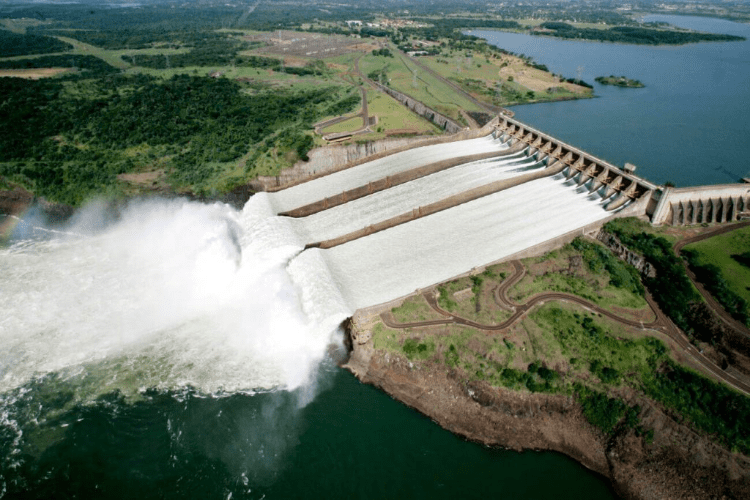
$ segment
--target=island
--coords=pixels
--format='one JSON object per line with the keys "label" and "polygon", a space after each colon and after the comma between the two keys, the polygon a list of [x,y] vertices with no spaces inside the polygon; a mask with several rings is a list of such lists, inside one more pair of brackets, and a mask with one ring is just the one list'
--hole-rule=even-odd
{"label": "island", "polygon": [[609,85],[628,88],[642,88],[646,86],[640,81],[633,79],[626,78],[625,76],[617,76],[611,75],[609,76],[600,76],[595,78],[595,81],[603,85]]}

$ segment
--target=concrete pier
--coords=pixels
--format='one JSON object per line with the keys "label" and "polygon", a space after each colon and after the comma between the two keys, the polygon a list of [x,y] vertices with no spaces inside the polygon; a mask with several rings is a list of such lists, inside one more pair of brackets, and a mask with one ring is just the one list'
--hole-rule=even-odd
{"label": "concrete pier", "polygon": [[661,193],[661,197],[652,217],[652,222],[656,225],[666,224],[677,225],[689,225],[707,223],[728,223],[737,221],[750,216],[750,185],[743,183],[685,188],[667,188]]}

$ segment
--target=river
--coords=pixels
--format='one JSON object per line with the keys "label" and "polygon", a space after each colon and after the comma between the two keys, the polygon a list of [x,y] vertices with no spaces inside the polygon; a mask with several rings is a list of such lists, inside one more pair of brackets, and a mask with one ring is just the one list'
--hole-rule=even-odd
{"label": "river", "polygon": [[[561,454],[496,450],[466,442],[326,361],[324,353],[342,343],[337,324],[350,313],[335,286],[319,278],[320,262],[300,258],[300,244],[281,236],[289,227],[281,218],[262,214],[270,200],[259,196],[239,212],[224,206],[173,201],[134,205],[116,222],[95,207],[82,212],[62,234],[19,230],[12,246],[0,252],[0,411],[0,498],[288,498],[292,497],[367,498],[446,498],[465,497],[605,499],[614,497],[606,481]],[[522,120],[613,162],[635,162],[649,179],[686,184],[727,182],[729,175],[747,174],[742,151],[747,122],[738,84],[731,93],[717,85],[748,81],[732,67],[719,72],[715,64],[697,73],[710,75],[710,98],[670,79],[666,74],[689,76],[682,67],[688,61],[705,64],[720,52],[741,66],[747,59],[747,43],[661,48],[566,42],[492,32],[486,36],[508,37],[519,44],[507,49],[532,55],[554,71],[573,76],[578,66],[584,65],[583,79],[620,72],[648,84],[641,90],[596,87],[601,98],[515,108]],[[701,115],[706,100],[722,104],[728,94],[736,98],[722,118]],[[673,152],[658,133],[668,128],[673,142],[687,137],[688,150]],[[591,60],[582,60],[580,46],[592,51]],[[33,214],[25,215],[27,228],[35,225]],[[691,167],[700,154],[708,164]],[[530,41],[540,52],[522,46]],[[662,62],[643,63],[653,56]]]}

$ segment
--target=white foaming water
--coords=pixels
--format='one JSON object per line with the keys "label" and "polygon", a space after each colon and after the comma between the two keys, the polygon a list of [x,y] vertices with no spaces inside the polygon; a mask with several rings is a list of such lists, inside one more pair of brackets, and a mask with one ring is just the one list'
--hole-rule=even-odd
{"label": "white foaming water", "polygon": [[520,154],[509,157],[482,160],[461,165],[408,182],[300,219],[292,219],[295,229],[307,244],[337,237],[386,219],[400,215],[418,207],[430,204],[462,192],[488,183],[521,175],[528,172],[530,168],[537,166],[541,167],[541,163]]}
{"label": "white foaming water", "polygon": [[[271,216],[265,196],[256,196],[239,212],[223,204],[206,205],[184,201],[154,202],[129,207],[118,222],[98,234],[20,243],[0,253],[0,393],[52,372],[72,377],[101,371],[102,386],[134,391],[147,387],[169,389],[192,386],[205,393],[237,392],[280,387],[291,389],[307,384],[337,335],[337,326],[350,314],[336,290],[317,280],[318,271],[295,265],[293,275],[286,271],[289,260],[302,248],[286,220]],[[70,231],[80,234],[80,226]]]}
{"label": "white foaming water", "polygon": [[386,302],[489,263],[607,217],[598,194],[591,195],[559,176],[532,181],[371,235],[327,250],[312,249],[305,252],[316,252],[326,261],[332,275],[352,310]]}
{"label": "white foaming water", "polygon": [[191,385],[205,394],[306,386],[343,321],[356,309],[386,302],[607,217],[600,199],[558,176],[534,181],[326,250],[303,250],[305,243],[339,235],[483,184],[517,175],[537,166],[532,159],[520,156],[483,160],[440,172],[299,220],[275,216],[277,208],[298,206],[303,198],[313,201],[326,192],[338,192],[393,172],[439,160],[504,147],[491,137],[412,150],[369,163],[369,168],[346,171],[275,194],[257,193],[240,212],[222,204],[207,205],[180,201],[141,204],[126,210],[120,221],[93,235],[80,235],[82,224],[71,228],[72,235],[47,241],[22,242],[0,253],[0,394],[50,372],[71,377],[96,373],[105,388],[136,392],[146,387],[172,389]]}
{"label": "white foaming water", "polygon": [[499,140],[489,135],[481,138],[422,147],[412,149],[369,162],[291,187],[270,195],[271,203],[278,214],[367,184],[394,174],[440,161],[463,156],[509,149]]}

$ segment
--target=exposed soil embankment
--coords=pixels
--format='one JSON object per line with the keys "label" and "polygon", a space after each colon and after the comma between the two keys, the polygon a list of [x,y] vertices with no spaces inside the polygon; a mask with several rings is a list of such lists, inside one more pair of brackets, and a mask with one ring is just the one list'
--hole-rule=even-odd
{"label": "exposed soil embankment", "polygon": [[36,205],[39,209],[42,215],[51,223],[57,223],[67,220],[73,213],[73,207],[61,204],[57,204],[48,202],[42,198],[36,198],[32,193],[21,187],[16,185],[10,185],[10,189],[0,190],[0,241],[10,234],[16,224],[16,217],[23,215],[32,205]]}
{"label": "exposed soil embankment", "polygon": [[750,498],[750,460],[745,456],[728,451],[677,422],[652,402],[632,393],[624,393],[620,396],[642,408],[640,418],[644,426],[654,430],[653,442],[649,443],[631,429],[619,428],[609,437],[587,422],[576,399],[568,396],[521,392],[492,387],[485,382],[473,381],[459,369],[449,369],[440,363],[413,363],[398,355],[374,349],[367,332],[350,329],[352,352],[346,367],[363,382],[377,386],[396,399],[428,416],[444,428],[473,441],[520,451],[529,449],[557,451],[568,455],[592,470],[609,478],[618,494],[627,499],[675,499]]}

